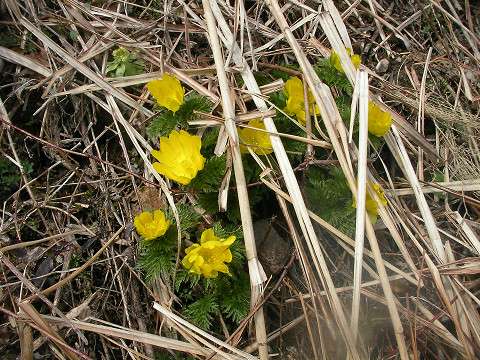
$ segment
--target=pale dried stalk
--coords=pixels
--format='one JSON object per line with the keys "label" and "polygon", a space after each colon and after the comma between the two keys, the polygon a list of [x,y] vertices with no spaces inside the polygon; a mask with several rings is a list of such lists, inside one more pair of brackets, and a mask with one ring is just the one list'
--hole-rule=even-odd
{"label": "pale dried stalk", "polygon": [[[225,342],[218,339],[206,332],[186,321],[159,304],[154,302],[153,308],[158,311],[164,316],[170,320],[176,323],[180,326],[185,327],[196,340],[202,343],[213,351],[217,353],[227,359],[231,360],[235,356],[228,354],[221,350],[221,348],[227,349],[237,355],[241,358],[251,360],[256,360],[257,358],[230,345]],[[218,347],[212,345],[210,342],[215,343]]]}
{"label": "pale dried stalk", "polygon": [[480,241],[478,237],[470,226],[466,223],[464,218],[456,211],[452,214],[455,220],[458,224],[462,230],[466,238],[474,251],[478,255],[480,255]]}
{"label": "pale dried stalk", "polygon": [[20,358],[22,360],[33,360],[33,344],[32,329],[29,325],[25,323],[20,321],[21,322],[17,322],[17,331],[19,339],[20,347],[21,351]]}
{"label": "pale dried stalk", "polygon": [[[110,326],[89,323],[84,321],[74,320],[67,322],[59,318],[50,316],[42,316],[43,319],[50,323],[57,325],[69,326],[70,327],[74,326],[80,330],[92,332],[118,338],[125,339],[151,345],[158,347],[207,357],[211,355],[212,351],[210,349],[197,345],[153,334],[142,332],[137,330],[129,329],[114,324],[106,323]],[[211,360],[221,360],[222,358],[215,355]],[[236,360],[240,360],[242,358],[235,357]]]}
{"label": "pale dried stalk", "polygon": [[[439,186],[438,187],[430,186],[422,186],[422,190],[423,194],[446,192],[441,188],[445,188],[452,191],[462,192],[467,192],[480,191],[480,179],[473,179],[471,180],[465,180],[453,181],[439,182],[433,183]],[[401,189],[388,190],[385,192],[393,194],[397,196],[406,196],[415,194],[414,189],[410,188],[399,188]]]}
{"label": "pale dried stalk", "polygon": [[[294,208],[308,246],[314,260],[316,268],[321,279],[330,295],[328,300],[330,301],[338,322],[343,330],[344,339],[353,358],[360,359],[361,357],[352,339],[343,309],[337,294],[316,235],[311,222],[300,190],[294,173],[289,160],[279,137],[271,135],[270,139],[288,190],[293,201]],[[260,90],[252,73],[248,65],[240,52],[240,50],[233,42],[233,38],[226,22],[221,20],[223,17],[219,9],[215,11],[219,21],[219,25],[227,42],[233,49],[233,59],[237,65],[243,70],[241,73],[247,87],[252,94],[255,103],[260,111],[266,111],[268,108],[264,100],[259,96],[255,96],[255,94],[260,95]],[[268,131],[273,134],[278,133],[272,119],[267,117],[264,121],[265,126]],[[212,7],[216,9],[216,2],[212,2]]]}
{"label": "pale dried stalk", "polygon": [[[58,334],[56,330],[49,325],[29,302],[19,302],[18,304],[21,309],[32,321],[35,324],[42,330],[49,335],[52,340],[62,349],[67,358],[71,360],[76,360],[80,358],[77,355],[68,349],[67,345],[63,338]],[[71,320],[68,320],[68,324],[71,324]]]}
{"label": "pale dried stalk", "polygon": [[16,52],[7,48],[0,46],[0,57],[10,62],[15,63],[22,66],[30,69],[46,77],[50,76],[51,72],[49,69],[26,56],[19,54]]}
{"label": "pale dried stalk", "polygon": [[[321,18],[321,24],[334,50],[340,54],[345,51],[343,44],[347,47],[350,42],[348,38],[348,34],[344,34],[343,28],[338,23],[338,13],[330,1],[326,1],[329,5],[329,13],[324,13]],[[416,274],[417,269],[406,248],[400,235],[395,227],[394,221],[383,205],[377,201],[379,209],[379,215],[389,230],[394,240],[409,266],[414,274]],[[358,86],[351,80],[355,78],[355,73],[348,77],[354,88],[353,98],[354,103],[350,125],[350,139],[353,134],[353,119],[356,102],[355,99],[358,94]],[[345,154],[348,154],[348,147],[345,139],[343,121],[337,121],[336,124],[345,149]],[[349,56],[343,57],[340,55],[343,68],[349,71],[354,69]],[[376,182],[369,170],[367,168],[368,176],[373,183]],[[376,198],[375,192],[370,191],[372,198]],[[348,156],[346,158],[349,165],[351,168],[351,162]],[[348,180],[348,173],[344,168],[344,171]],[[353,143],[351,145],[355,152],[355,147]],[[351,191],[355,194],[353,187]],[[377,240],[372,238],[373,241]]]}
{"label": "pale dried stalk", "polygon": [[[313,212],[309,210],[307,210],[309,217],[323,228],[329,232],[344,243],[339,242],[339,245],[343,247],[349,254],[353,256],[354,252],[348,249],[347,245],[352,248],[356,247],[353,239],[344,234],[324,220]],[[396,267],[387,261],[384,260],[385,266],[412,284],[416,286],[419,282],[415,278]],[[293,204],[293,201],[290,196],[281,190],[275,185],[264,179],[261,179],[264,184],[272,190],[279,196]],[[364,262],[363,266],[368,270],[373,277],[377,278],[378,276],[373,271],[369,270],[369,266]],[[364,249],[364,253],[371,258],[374,259],[374,256],[370,250]]]}
{"label": "pale dried stalk", "polygon": [[[343,152],[342,147],[338,140],[338,134],[335,127],[340,128],[344,127],[339,113],[334,101],[330,90],[326,85],[322,83],[297,42],[276,0],[265,0],[280,27],[285,34],[286,38],[294,52],[301,68],[317,103],[321,107],[322,115],[326,128],[340,164],[353,194],[356,194],[356,186],[346,156]],[[395,298],[390,286],[384,264],[372,224],[368,221],[366,224],[366,230],[379,275],[382,285],[396,338],[400,356],[402,360],[409,358],[404,336],[403,328],[396,305]],[[350,329],[346,325],[343,311],[339,317],[341,328],[351,352],[352,340]],[[349,58],[341,61],[347,65],[347,77],[354,79],[353,66]],[[331,33],[337,33],[333,25],[327,29]],[[338,42],[339,35],[332,36],[335,42]],[[347,56],[345,49],[342,49],[345,56]],[[352,72],[349,76],[348,72]]]}
{"label": "pale dried stalk", "polygon": [[423,193],[419,182],[409,158],[402,140],[397,130],[395,125],[392,125],[392,131],[384,137],[389,147],[403,171],[413,190],[417,201],[417,204],[424,220],[429,238],[434,250],[434,254],[441,263],[446,263],[446,258],[445,251],[433,216]]}
{"label": "pale dried stalk", "polygon": [[[425,106],[426,98],[425,100],[426,82],[428,72],[428,68],[430,61],[432,53],[433,48],[430,47],[425,64],[424,71],[421,84],[419,98],[418,114],[417,123],[417,130],[423,137],[424,133],[424,126]],[[420,145],[418,148],[418,153],[417,174],[420,181],[424,181],[424,155],[423,150]]]}
{"label": "pale dried stalk", "polygon": [[[238,134],[235,124],[235,114],[234,105],[232,101],[222,53],[216,27],[216,23],[208,0],[202,0],[208,30],[209,40],[212,48],[213,56],[215,62],[222,101],[223,114],[225,118],[225,127],[229,138],[236,183],[238,200],[240,209],[242,226],[247,256],[250,279],[252,291],[252,301],[251,306],[253,306],[259,301],[261,293],[260,288],[263,282],[262,273],[257,256],[254,234],[248,195],[239,144]],[[257,341],[259,344],[259,351],[260,359],[264,360],[268,360],[268,352],[266,344],[267,340],[265,322],[263,314],[263,307],[259,307],[254,317]]]}
{"label": "pale dried stalk", "polygon": [[148,116],[154,115],[151,111],[139,106],[137,103],[124,93],[113,87],[92,70],[72,56],[48,37],[44,34],[29,21],[22,16],[18,20],[21,25],[22,25],[34,35],[48,47],[56,53],[73,67],[94,82],[109,94],[114,96],[126,104],[133,108],[141,111]]}
{"label": "pale dried stalk", "polygon": [[352,306],[351,326],[355,342],[357,341],[359,313],[360,309],[360,289],[362,277],[363,250],[364,246],[365,230],[365,221],[371,221],[365,216],[366,210],[366,194],[367,172],[368,129],[368,76],[366,72],[360,70],[359,81],[359,149],[358,153],[357,178],[356,213],[355,240],[354,274]]}

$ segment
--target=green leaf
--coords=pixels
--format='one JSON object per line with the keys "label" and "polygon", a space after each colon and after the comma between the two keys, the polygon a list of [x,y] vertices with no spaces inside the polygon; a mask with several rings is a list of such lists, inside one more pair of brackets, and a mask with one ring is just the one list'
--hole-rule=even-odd
{"label": "green leaf", "polygon": [[195,111],[206,112],[210,112],[212,108],[212,104],[208,98],[201,96],[196,93],[192,93],[184,99],[184,102],[176,113],[177,116],[184,122],[192,120],[195,118]]}
{"label": "green leaf", "polygon": [[195,190],[207,192],[213,192],[218,191],[226,171],[226,160],[225,155],[219,156],[214,156],[207,160],[204,167],[190,183],[188,186],[188,188]]}
{"label": "green leaf", "polygon": [[314,68],[317,74],[322,81],[327,85],[331,87],[335,86],[338,89],[344,92],[349,95],[353,94],[353,89],[350,83],[344,73],[339,72],[331,63],[329,58],[325,58],[318,61]]}
{"label": "green leaf", "polygon": [[144,65],[143,61],[137,60],[134,62],[130,62],[125,64],[125,67],[124,76],[132,76],[142,74],[144,71]]}
{"label": "green leaf", "polygon": [[[197,226],[200,220],[201,216],[191,205],[183,204],[178,204],[176,205],[180,221],[182,231],[186,232],[196,226]],[[173,219],[173,215],[171,215]]]}
{"label": "green leaf", "polygon": [[188,319],[194,324],[205,330],[209,330],[212,324],[213,316],[218,313],[219,307],[213,294],[208,294],[192,303],[187,306],[183,312],[184,316]]}
{"label": "green leaf", "polygon": [[179,269],[175,275],[175,292],[179,292],[182,285],[183,285],[187,286],[190,290],[192,288],[198,284],[201,278],[199,275],[193,274],[186,270],[182,268],[180,269]]}
{"label": "green leaf", "polygon": [[218,192],[210,192],[208,193],[202,193],[198,194],[198,203],[206,212],[210,214],[214,214],[218,212]]}
{"label": "green leaf", "polygon": [[177,246],[176,248],[177,231],[176,227],[171,225],[164,236],[161,237],[154,240],[146,241],[141,241],[139,251],[140,253],[137,265],[145,274],[147,282],[151,281],[156,277],[163,274],[168,274],[172,273],[175,267]]}
{"label": "green leaf", "polygon": [[343,173],[339,167],[332,166],[327,171],[316,168],[311,168],[306,172],[307,184],[305,189],[310,206],[317,214],[332,225],[348,235],[352,235],[355,227],[355,208],[352,206],[353,202],[353,198]]}
{"label": "green leaf", "polygon": [[[179,123],[179,119],[173,112],[169,110],[165,110],[157,116],[153,118],[153,119],[146,129],[148,135],[152,140],[156,141],[159,137],[163,137],[167,136],[176,128]],[[184,124],[181,124],[180,128],[184,128]]]}
{"label": "green leaf", "polygon": [[250,308],[250,283],[249,278],[246,272],[241,272],[238,276],[229,278],[225,277],[222,278],[217,285],[217,289],[216,294],[218,303],[220,304],[220,308],[223,314],[227,317],[233,320],[237,324],[248,315]]}

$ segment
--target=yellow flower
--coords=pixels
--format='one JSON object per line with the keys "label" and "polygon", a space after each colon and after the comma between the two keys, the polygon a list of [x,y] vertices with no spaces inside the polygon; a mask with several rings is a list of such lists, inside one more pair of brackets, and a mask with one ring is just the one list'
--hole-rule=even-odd
{"label": "yellow flower", "polygon": [[[284,110],[288,115],[295,115],[297,119],[302,125],[306,125],[306,119],[304,97],[304,86],[302,81],[297,77],[291,77],[285,84],[285,93],[287,97],[286,106]],[[315,103],[313,95],[310,90],[308,90],[307,97],[309,105],[309,110],[310,114],[320,114],[320,111],[318,107]]]}
{"label": "yellow flower", "polygon": [[[240,139],[245,144],[241,144],[240,147],[242,153],[248,153],[247,145],[251,146],[253,151],[257,154],[262,155],[266,155],[272,153],[273,151],[272,145],[270,139],[269,134],[265,132],[256,130],[249,128],[243,128],[238,131]],[[259,129],[265,130],[265,126],[262,120],[258,119],[253,119],[248,122],[248,126]]]}
{"label": "yellow flower", "polygon": [[392,123],[392,117],[390,113],[384,111],[379,107],[372,102],[369,102],[368,109],[368,131],[372,134],[378,137],[384,136],[389,130]]}
{"label": "yellow flower", "polygon": [[215,236],[213,229],[211,228],[204,231],[201,236],[200,244],[194,244],[185,250],[186,254],[182,261],[184,268],[195,274],[202,275],[207,278],[214,278],[218,276],[218,272],[226,273],[230,275],[228,267],[225,263],[230,263],[232,260],[232,254],[229,248],[235,241],[235,236],[231,236],[226,239],[222,239]]}
{"label": "yellow flower", "polygon": [[[343,67],[342,67],[339,55],[334,51],[331,52],[330,61],[331,63],[339,72],[344,73]],[[361,58],[360,56],[356,54],[352,54],[352,50],[348,48],[346,50],[348,55],[349,55],[355,69],[359,69],[361,62]]]}
{"label": "yellow flower", "polygon": [[152,150],[151,154],[159,161],[152,164],[156,171],[170,179],[184,185],[189,184],[193,178],[195,178],[198,172],[203,169],[205,162],[205,158],[200,154],[201,142],[201,138],[195,135],[191,135],[187,132],[183,130],[179,131],[173,130],[168,137],[160,137],[160,150]]}
{"label": "yellow flower", "polygon": [[180,82],[175,76],[165,73],[161,79],[155,80],[148,82],[147,87],[150,92],[160,106],[162,106],[174,112],[178,110],[183,103],[184,99],[185,91]]}
{"label": "yellow flower", "polygon": [[[376,200],[370,196],[370,195],[367,191],[366,198],[366,202],[365,207],[368,215],[372,223],[374,223],[377,221],[378,211],[379,206]],[[373,184],[372,187],[376,194],[381,204],[385,207],[388,203],[383,188],[378,184]],[[353,201],[352,207],[356,207],[356,201]]]}
{"label": "yellow flower", "polygon": [[145,211],[136,216],[134,220],[134,224],[137,232],[142,236],[144,240],[152,240],[157,238],[165,234],[170,225],[170,221],[166,220],[164,212],[160,210],[156,210],[152,212]]}

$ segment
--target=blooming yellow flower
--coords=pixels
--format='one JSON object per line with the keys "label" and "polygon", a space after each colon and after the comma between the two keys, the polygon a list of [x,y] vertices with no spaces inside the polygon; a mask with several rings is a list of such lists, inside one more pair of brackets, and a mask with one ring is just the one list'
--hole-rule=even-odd
{"label": "blooming yellow flower", "polygon": [[192,135],[185,131],[174,131],[170,132],[169,137],[160,137],[160,150],[152,150],[151,154],[159,161],[152,164],[156,171],[170,179],[184,185],[189,184],[193,178],[195,178],[198,172],[203,169],[205,162],[205,158],[200,154],[201,144],[201,138],[195,135]]}
{"label": "blooming yellow flower", "polygon": [[185,250],[186,254],[182,261],[184,268],[195,274],[202,275],[207,278],[213,278],[217,277],[219,272],[230,274],[228,267],[225,263],[230,263],[232,260],[232,254],[229,248],[235,241],[235,236],[231,236],[226,239],[222,239],[215,236],[213,229],[211,228],[204,231],[201,236],[200,244],[194,244]]}
{"label": "blooming yellow flower", "polygon": [[168,229],[170,225],[170,221],[167,220],[163,211],[159,210],[156,210],[152,212],[145,211],[136,216],[134,220],[134,224],[137,232],[142,236],[144,240],[152,240],[157,238],[165,234]]}
{"label": "blooming yellow flower", "polygon": [[[370,196],[370,195],[367,191],[366,198],[366,202],[365,207],[368,215],[372,223],[375,223],[377,219],[379,206],[376,200]],[[385,207],[388,203],[383,188],[378,184],[372,184],[372,187],[376,194],[381,204]],[[356,207],[356,201],[355,200],[351,206]]]}
{"label": "blooming yellow flower", "polygon": [[[306,124],[305,114],[304,91],[304,86],[302,81],[297,77],[291,77],[285,84],[285,93],[287,97],[286,106],[284,110],[288,115],[295,115],[297,119],[302,125]],[[309,110],[310,114],[320,114],[320,111],[318,107],[315,103],[313,95],[309,89],[307,97],[309,105]]]}
{"label": "blooming yellow flower", "polygon": [[[242,153],[248,153],[247,145],[251,146],[253,151],[257,154],[262,155],[266,155],[272,153],[273,151],[272,145],[270,139],[269,134],[265,132],[256,130],[249,128],[243,128],[238,131],[240,139],[244,144],[241,144],[240,147]],[[265,125],[261,119],[253,119],[248,122],[248,126],[258,129],[265,130]]]}
{"label": "blooming yellow flower", "polygon": [[390,113],[384,111],[379,107],[372,102],[369,102],[368,107],[368,131],[372,134],[379,137],[384,136],[389,130],[392,123],[392,117]]}
{"label": "blooming yellow flower", "polygon": [[[332,51],[330,57],[330,61],[331,63],[339,72],[344,73],[343,67],[342,67],[339,55],[334,51]],[[354,54],[353,53],[351,49],[347,48],[346,49],[348,55],[349,55],[355,69],[359,68],[361,63],[361,59],[360,55]]]}
{"label": "blooming yellow flower", "polygon": [[164,107],[174,112],[178,110],[183,103],[184,99],[185,91],[180,82],[175,76],[165,73],[161,79],[155,80],[148,82],[147,87],[149,91],[156,100],[159,105]]}

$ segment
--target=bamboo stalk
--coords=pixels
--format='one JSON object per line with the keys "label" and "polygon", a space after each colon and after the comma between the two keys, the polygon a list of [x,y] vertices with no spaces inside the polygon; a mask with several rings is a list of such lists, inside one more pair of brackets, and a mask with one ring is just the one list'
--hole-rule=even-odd
{"label": "bamboo stalk", "polygon": [[[256,250],[254,234],[247,189],[239,145],[237,130],[235,124],[235,114],[234,105],[232,101],[227,76],[225,70],[223,57],[217,32],[216,23],[208,0],[202,0],[206,20],[209,38],[217,71],[217,75],[221,94],[223,112],[225,119],[225,128],[228,134],[229,142],[231,151],[236,183],[238,200],[239,204],[246,251],[252,292],[252,307],[259,301],[261,295],[260,288],[263,281]],[[260,359],[264,360],[268,360],[268,352],[266,344],[267,339],[265,323],[262,306],[257,311],[254,317],[257,341],[259,345],[259,351]]]}

